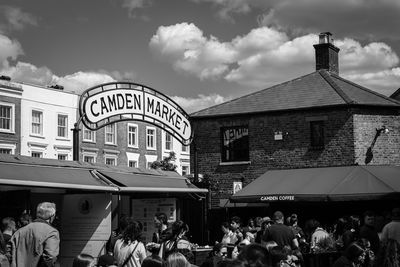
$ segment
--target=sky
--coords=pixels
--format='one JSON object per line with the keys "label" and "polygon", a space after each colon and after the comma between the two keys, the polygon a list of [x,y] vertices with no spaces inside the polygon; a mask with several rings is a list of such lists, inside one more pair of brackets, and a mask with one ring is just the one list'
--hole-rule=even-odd
{"label": "sky", "polygon": [[313,45],[318,43],[318,33],[330,31],[336,46],[340,48],[339,57],[340,76],[387,96],[400,88],[400,0],[167,0],[0,0],[0,74],[10,76],[15,81],[47,86],[58,84],[64,86],[64,90],[79,93],[93,86],[112,81],[129,81],[145,85],[169,96],[189,113],[276,85],[315,71],[315,57]]}

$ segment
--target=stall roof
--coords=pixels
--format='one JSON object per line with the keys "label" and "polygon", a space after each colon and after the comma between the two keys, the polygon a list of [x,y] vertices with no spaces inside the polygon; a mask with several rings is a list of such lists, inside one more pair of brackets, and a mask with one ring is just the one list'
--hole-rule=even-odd
{"label": "stall roof", "polygon": [[106,191],[110,192],[119,191],[117,187],[108,185],[107,183],[101,180],[94,174],[92,169],[82,167],[78,167],[73,164],[69,166],[58,166],[53,164],[41,165],[35,164],[35,160],[30,160],[23,157],[15,157],[10,160],[4,161],[3,155],[0,159],[0,184],[7,185],[42,187],[52,188],[75,189],[85,190]]}
{"label": "stall roof", "polygon": [[98,171],[114,184],[118,185],[121,192],[152,192],[195,193],[206,193],[209,191],[206,189],[199,188],[191,184],[190,180],[186,178],[181,176],[175,172],[169,172],[165,171],[161,172],[155,172],[152,174],[141,172],[142,173],[134,172],[120,172],[113,170],[100,170]]}
{"label": "stall roof", "polygon": [[230,198],[231,202],[265,202],[288,201],[337,201],[360,200],[373,200],[385,198],[393,196],[400,197],[400,166],[368,166],[350,166],[334,167],[273,170],[268,171],[249,184]]}
{"label": "stall roof", "polygon": [[198,188],[190,183],[188,179],[174,172],[133,168],[127,168],[95,164],[73,161],[62,161],[51,159],[34,158],[25,156],[20,156],[0,155],[0,184],[7,185],[60,188],[69,189],[94,190],[113,192],[163,192],[186,193],[205,193],[209,190]]}

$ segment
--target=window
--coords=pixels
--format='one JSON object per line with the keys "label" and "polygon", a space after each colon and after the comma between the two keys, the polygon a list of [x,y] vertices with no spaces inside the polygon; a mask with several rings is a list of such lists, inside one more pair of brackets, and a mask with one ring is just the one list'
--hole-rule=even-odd
{"label": "window", "polygon": [[58,154],[58,160],[63,160],[63,161],[67,160],[68,156],[67,154]]}
{"label": "window", "polygon": [[172,135],[166,132],[165,133],[165,149],[168,150],[172,150],[173,148],[173,140]]}
{"label": "window", "polygon": [[227,127],[221,128],[222,149],[221,158],[221,162],[228,162],[249,161],[249,149],[248,126],[241,126],[239,127]]}
{"label": "window", "polygon": [[116,143],[116,129],[115,124],[110,124],[105,127],[105,143],[107,144],[111,144],[115,145]]}
{"label": "window", "polygon": [[151,166],[153,162],[147,162],[147,169],[151,169]]}
{"label": "window", "polygon": [[42,158],[43,157],[43,153],[41,152],[36,152],[32,151],[31,153],[31,157],[38,158]]}
{"label": "window", "polygon": [[116,158],[114,157],[107,157],[106,155],[105,160],[105,164],[108,165],[114,166],[118,165],[116,163]]}
{"label": "window", "polygon": [[12,104],[0,102],[0,132],[14,132],[14,104]]}
{"label": "window", "polygon": [[0,154],[15,154],[16,144],[12,144],[2,143],[0,145]]}
{"label": "window", "polygon": [[311,121],[310,124],[310,145],[312,149],[323,149],[324,145],[324,121]]}
{"label": "window", "polygon": [[156,144],[155,146],[156,138],[156,132],[155,128],[148,128],[150,127],[146,128],[146,145],[147,149],[156,149]]}
{"label": "window", "polygon": [[190,149],[189,150],[190,146],[184,145],[182,145],[182,146],[182,152],[188,153]]}
{"label": "window", "polygon": [[137,168],[137,161],[133,160],[129,160],[128,165],[129,163],[129,167],[133,168]]}
{"label": "window", "polygon": [[57,136],[60,137],[67,138],[68,136],[68,117],[69,116],[65,115],[58,114],[58,121],[57,132]]}
{"label": "window", "polygon": [[96,132],[90,130],[85,127],[83,129],[83,141],[87,142],[91,142],[95,143],[96,141],[95,137]]}
{"label": "window", "polygon": [[83,161],[89,163],[95,163],[95,157],[90,155],[83,155]]}
{"label": "window", "polygon": [[138,126],[133,124],[128,124],[128,146],[131,147],[138,147]]}
{"label": "window", "polygon": [[189,167],[190,166],[182,166],[182,176],[189,175],[190,174]]}
{"label": "window", "polygon": [[37,135],[43,135],[43,112],[35,110],[32,110],[32,128],[31,130],[32,134]]}
{"label": "window", "polygon": [[12,154],[12,149],[10,148],[0,148],[0,154]]}

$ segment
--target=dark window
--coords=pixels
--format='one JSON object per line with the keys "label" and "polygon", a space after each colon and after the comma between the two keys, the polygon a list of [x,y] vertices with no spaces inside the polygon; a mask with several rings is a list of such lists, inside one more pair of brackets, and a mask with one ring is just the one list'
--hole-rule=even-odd
{"label": "dark window", "polygon": [[221,137],[222,147],[221,162],[249,161],[249,148],[248,127],[246,126],[241,126],[237,127],[227,127],[221,128]]}
{"label": "dark window", "polygon": [[324,121],[311,121],[310,124],[310,138],[311,148],[316,149],[323,149],[324,145]]}

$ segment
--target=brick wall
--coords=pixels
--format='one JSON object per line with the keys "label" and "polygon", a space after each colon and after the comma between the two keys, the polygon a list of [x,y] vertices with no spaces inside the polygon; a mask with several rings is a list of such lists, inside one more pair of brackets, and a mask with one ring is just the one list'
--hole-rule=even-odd
{"label": "brick wall", "polygon": [[[354,125],[355,147],[355,162],[360,165],[370,164],[371,165],[400,165],[400,117],[397,113],[390,110],[370,110],[367,114],[365,111],[357,109],[358,110],[354,110]],[[377,131],[375,131],[384,125],[390,131],[387,133],[382,133],[378,136],[376,136]],[[372,153],[368,154],[368,150],[373,144]],[[375,145],[373,143],[376,135]]]}
{"label": "brick wall", "polygon": [[[280,169],[314,167],[352,165],[363,161],[362,155],[365,151],[365,146],[371,139],[371,135],[363,134],[368,127],[374,135],[375,127],[379,127],[386,122],[388,127],[393,127],[396,133],[390,137],[383,137],[377,141],[375,147],[377,151],[373,162],[379,164],[384,162],[388,164],[395,163],[399,164],[399,117],[394,115],[363,115],[361,110],[344,109],[338,108],[334,109],[323,109],[311,111],[297,111],[246,116],[233,116],[229,117],[194,119],[193,124],[195,135],[191,153],[193,155],[195,146],[197,150],[198,165],[198,172],[211,178],[211,199],[213,208],[218,207],[220,199],[229,198],[232,193],[233,182],[242,180],[244,186],[268,170],[273,169]],[[248,125],[249,129],[250,164],[234,165],[220,165],[220,151],[221,147],[220,132],[221,127],[235,126]],[[325,147],[321,150],[310,149],[310,124],[311,120],[324,120],[325,126]],[[274,140],[274,131],[283,131],[283,140]],[[384,138],[388,138],[386,146],[382,144]],[[193,157],[191,155],[191,163],[194,167]],[[391,148],[389,144],[397,144]]]}
{"label": "brick wall", "polygon": [[17,155],[21,153],[21,145],[20,147],[21,141],[21,99],[19,98],[11,97],[2,95],[0,101],[3,102],[14,104],[14,113],[15,111],[14,118],[14,133],[12,133],[0,132],[0,142],[10,144],[16,144],[15,154],[17,154]]}

